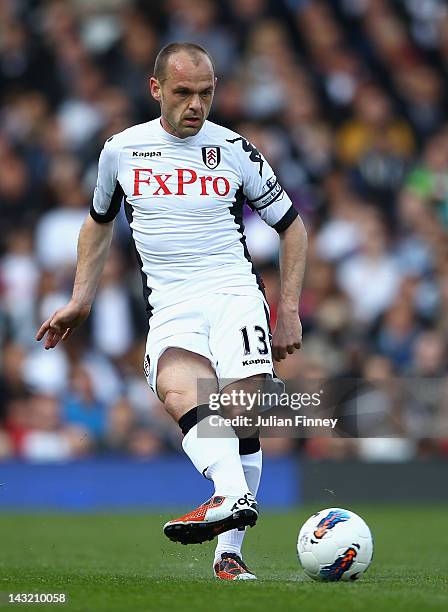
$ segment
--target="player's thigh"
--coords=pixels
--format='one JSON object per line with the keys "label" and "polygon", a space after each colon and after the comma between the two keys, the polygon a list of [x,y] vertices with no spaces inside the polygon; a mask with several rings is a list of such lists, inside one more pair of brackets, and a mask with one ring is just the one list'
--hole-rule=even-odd
{"label": "player's thigh", "polygon": [[253,405],[257,405],[257,401],[262,395],[265,389],[266,373],[260,373],[239,380],[233,381],[227,384],[221,389],[221,393],[233,396],[235,400],[233,403],[234,415],[242,413]]}
{"label": "player's thigh", "polygon": [[180,417],[193,407],[208,402],[209,394],[217,391],[218,383],[214,369],[208,359],[196,353],[184,349],[171,347],[165,350],[159,359],[156,382],[158,395],[164,403],[166,409],[177,422]]}

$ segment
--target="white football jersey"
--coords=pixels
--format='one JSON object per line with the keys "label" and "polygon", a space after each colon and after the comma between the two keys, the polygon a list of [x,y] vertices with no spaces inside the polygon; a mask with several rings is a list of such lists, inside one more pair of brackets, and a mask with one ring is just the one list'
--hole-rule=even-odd
{"label": "white football jersey", "polygon": [[279,232],[284,231],[298,215],[291,201],[278,182],[272,169],[255,147],[235,132],[207,121],[196,135],[182,139],[169,134],[162,127],[159,118],[149,122],[131,127],[108,139],[100,156],[97,183],[90,212],[94,220],[101,223],[112,221],[117,214],[123,200],[142,271],[145,298],[149,315],[156,309],[212,292],[242,295],[260,295],[260,286],[245,243],[242,209],[245,202],[260,215],[263,220]]}

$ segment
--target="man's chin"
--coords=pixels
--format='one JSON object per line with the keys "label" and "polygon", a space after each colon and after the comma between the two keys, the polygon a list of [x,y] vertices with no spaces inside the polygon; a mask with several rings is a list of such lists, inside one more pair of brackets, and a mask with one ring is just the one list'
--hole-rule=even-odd
{"label": "man's chin", "polygon": [[201,124],[196,127],[197,126],[181,126],[183,127],[177,130],[179,137],[184,138],[193,136],[197,134],[200,130],[202,126],[202,124]]}

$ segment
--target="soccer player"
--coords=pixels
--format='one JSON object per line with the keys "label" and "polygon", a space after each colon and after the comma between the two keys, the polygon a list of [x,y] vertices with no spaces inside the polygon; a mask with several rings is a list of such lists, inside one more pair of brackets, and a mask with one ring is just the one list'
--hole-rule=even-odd
{"label": "soccer player", "polygon": [[[266,160],[257,149],[238,134],[207,120],[216,85],[213,63],[207,51],[193,43],[168,44],[159,52],[149,85],[151,94],[160,104],[162,117],[127,129],[108,139],[100,156],[97,182],[89,214],[79,234],[77,267],[72,299],[42,324],[35,339],[45,338],[45,349],[52,349],[88,317],[111,242],[114,220],[123,201],[140,264],[149,324],[144,369],[148,382],[183,431],[183,448],[200,474],[213,481],[215,492],[211,499],[191,513],[167,523],[163,531],[172,540],[188,544],[218,538],[214,564],[215,577],[228,580],[256,578],[242,561],[241,548],[246,526],[255,525],[259,511],[255,500],[262,468],[262,453],[258,438],[238,438],[233,428],[222,424],[219,437],[198,436],[199,420],[210,418],[200,407],[199,381],[207,380],[215,391],[253,389],[273,375],[272,359],[281,360],[301,346],[301,326],[298,314],[298,303],[305,266],[306,236],[304,225]],[[245,202],[279,233],[281,290],[277,321],[271,346],[266,299],[246,248],[241,211]]]}

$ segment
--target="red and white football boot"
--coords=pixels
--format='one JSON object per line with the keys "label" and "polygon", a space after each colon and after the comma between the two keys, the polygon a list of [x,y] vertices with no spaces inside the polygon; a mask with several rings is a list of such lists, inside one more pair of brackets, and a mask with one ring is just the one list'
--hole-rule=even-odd
{"label": "red and white football boot", "polygon": [[221,553],[221,559],[215,562],[213,570],[216,578],[222,580],[256,580],[257,578],[245,564],[242,560],[240,556],[234,553]]}
{"label": "red and white football boot", "polygon": [[248,492],[240,496],[226,496],[216,495],[193,511],[179,518],[170,521],[165,524],[163,529],[166,536],[173,541],[188,544],[201,543],[214,538],[221,533],[234,529],[242,530],[247,526],[254,526],[258,517],[258,505],[253,495]]}

